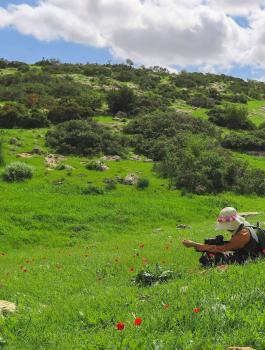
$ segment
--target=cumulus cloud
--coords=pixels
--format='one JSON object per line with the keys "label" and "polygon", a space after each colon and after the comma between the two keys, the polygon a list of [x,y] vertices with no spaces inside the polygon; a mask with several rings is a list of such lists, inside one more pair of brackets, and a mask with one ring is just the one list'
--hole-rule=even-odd
{"label": "cumulus cloud", "polygon": [[246,0],[208,0],[207,3],[209,6],[215,10],[231,15],[240,16],[240,15],[247,16],[251,13],[255,11],[259,11],[265,4],[265,0],[250,0],[252,1]]}
{"label": "cumulus cloud", "polygon": [[[184,67],[188,65],[197,65],[210,68],[219,65],[229,67],[234,64],[247,64],[251,63],[261,65],[265,52],[265,13],[262,7],[265,3],[265,0],[208,0],[74,0],[42,0],[35,6],[23,5],[10,5],[5,9],[0,7],[0,27],[12,26],[22,33],[28,35],[32,35],[40,40],[49,41],[59,39],[109,49],[114,56],[125,59],[129,57],[136,62],[148,65],[179,65]],[[230,16],[246,16],[251,28],[242,28]]]}

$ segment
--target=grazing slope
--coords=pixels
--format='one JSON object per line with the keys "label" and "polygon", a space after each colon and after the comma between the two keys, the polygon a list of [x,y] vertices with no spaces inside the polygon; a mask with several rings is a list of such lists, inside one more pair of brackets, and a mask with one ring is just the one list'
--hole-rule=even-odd
{"label": "grazing slope", "polygon": [[[221,207],[232,205],[240,211],[256,211],[261,213],[252,222],[265,220],[264,199],[255,195],[245,196],[229,192],[217,194],[198,195],[170,186],[167,179],[160,178],[153,168],[153,164],[131,155],[132,146],[128,144],[128,154],[120,161],[103,161],[110,169],[103,172],[86,169],[88,158],[68,154],[60,158],[56,168],[51,170],[54,151],[45,144],[46,128],[29,129],[3,129],[4,147],[3,152],[6,164],[19,160],[34,167],[33,178],[24,182],[9,183],[1,179],[0,224],[1,263],[0,267],[1,277],[0,282],[1,298],[17,303],[18,309],[15,314],[2,318],[0,344],[5,349],[161,349],[223,350],[232,345],[251,346],[256,349],[264,349],[264,289],[265,285],[264,262],[252,263],[245,266],[231,266],[227,269],[202,270],[198,264],[199,254],[182,246],[181,240],[185,238],[200,240],[214,235],[214,221]],[[111,77],[103,84],[99,72],[95,73],[101,66],[87,67],[86,75],[79,73],[56,73],[57,65],[51,65],[52,76],[64,74],[72,76],[74,82],[93,87],[93,91],[100,91],[113,84],[128,85],[140,95],[143,90],[135,87],[135,82],[120,82]],[[136,286],[132,281],[142,269],[155,271],[157,264],[164,270],[174,270],[174,278],[167,283],[144,287]],[[92,111],[92,117],[102,125],[108,125],[118,133],[130,118],[138,117],[137,110],[127,115],[125,123],[108,116],[106,102]],[[114,188],[106,187],[106,179],[120,179],[131,173],[149,179],[150,185],[143,190],[117,182]],[[194,117],[207,119],[206,108],[193,109],[182,100],[174,96],[168,107],[189,110]],[[257,125],[263,120],[262,100],[252,100],[248,97],[248,105],[250,116]],[[265,169],[263,158],[236,152],[236,156],[247,161],[253,169]],[[151,76],[158,77],[166,87],[171,77],[165,72],[147,72]],[[17,75],[17,68],[6,68],[1,71],[4,76]],[[220,83],[217,76],[216,81],[206,82],[228,90],[229,83]],[[134,324],[134,317],[143,319],[140,327]],[[119,331],[116,326],[118,322],[124,323],[124,329]],[[35,70],[41,69],[39,65],[28,68]],[[217,128],[228,134],[230,129]],[[143,83],[153,83],[145,77]],[[182,224],[190,227],[176,229]],[[234,79],[223,77],[223,81]],[[194,85],[193,95],[198,88]]]}

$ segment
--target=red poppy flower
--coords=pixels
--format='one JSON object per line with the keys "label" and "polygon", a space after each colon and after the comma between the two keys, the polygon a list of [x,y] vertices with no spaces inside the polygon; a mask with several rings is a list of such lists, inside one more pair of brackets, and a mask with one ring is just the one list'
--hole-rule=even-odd
{"label": "red poppy flower", "polygon": [[265,254],[265,249],[264,250],[263,248],[262,253]]}
{"label": "red poppy flower", "polygon": [[130,267],[130,272],[134,272],[135,271],[134,267]]}
{"label": "red poppy flower", "polygon": [[136,326],[140,326],[142,323],[142,319],[140,318],[136,318],[134,321],[134,325]]}
{"label": "red poppy flower", "polygon": [[116,326],[119,331],[120,331],[124,330],[125,326],[124,323],[120,322],[118,322]]}
{"label": "red poppy flower", "polygon": [[199,308],[195,308],[193,309],[194,313],[198,313],[202,310]]}
{"label": "red poppy flower", "polygon": [[163,304],[164,309],[167,309],[171,306],[169,304]]}
{"label": "red poppy flower", "polygon": [[147,265],[148,263],[148,259],[144,257],[142,259],[142,263],[143,265]]}

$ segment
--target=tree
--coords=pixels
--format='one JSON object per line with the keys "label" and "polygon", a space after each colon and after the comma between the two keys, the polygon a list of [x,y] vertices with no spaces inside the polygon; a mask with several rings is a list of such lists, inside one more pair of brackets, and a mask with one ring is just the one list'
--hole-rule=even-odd
{"label": "tree", "polygon": [[126,59],[126,64],[130,66],[131,68],[134,64],[134,63],[131,59]]}
{"label": "tree", "polygon": [[64,100],[60,105],[55,107],[49,111],[48,115],[48,119],[53,123],[55,124],[60,123],[71,120],[86,119],[92,115],[93,114],[91,109],[83,107],[73,100]]}
{"label": "tree", "polygon": [[128,87],[124,87],[119,90],[114,90],[110,91],[107,97],[107,101],[109,106],[110,111],[113,115],[120,111],[127,113],[133,112],[132,111],[134,106],[134,102],[136,98],[134,93],[132,89],[129,89]]}

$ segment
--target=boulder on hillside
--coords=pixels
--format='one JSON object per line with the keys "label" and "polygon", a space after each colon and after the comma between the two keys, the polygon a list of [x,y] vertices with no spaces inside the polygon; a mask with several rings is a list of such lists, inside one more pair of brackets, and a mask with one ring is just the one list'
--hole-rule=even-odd
{"label": "boulder on hillside", "polygon": [[90,162],[86,164],[86,168],[89,170],[106,171],[110,169],[108,166],[99,160],[95,160],[97,161],[90,161]]}
{"label": "boulder on hillside", "polygon": [[175,228],[180,229],[191,229],[191,226],[189,226],[184,224],[180,224]]}
{"label": "boulder on hillside", "polygon": [[128,118],[127,117],[127,113],[126,113],[122,111],[118,111],[115,116],[120,119]]}
{"label": "boulder on hillside", "polygon": [[24,153],[17,154],[16,157],[17,158],[31,158],[33,156],[32,153],[22,152]]}
{"label": "boulder on hillside", "polygon": [[14,145],[15,145],[20,141],[16,138],[14,137],[9,140],[9,144]]}
{"label": "boulder on hillside", "polygon": [[121,157],[117,155],[110,155],[106,156],[103,156],[102,159],[104,161],[120,161],[121,159]]}
{"label": "boulder on hillside", "polygon": [[139,178],[140,177],[135,174],[128,174],[123,180],[123,184],[128,185],[136,185],[139,179]]}
{"label": "boulder on hillside", "polygon": [[42,149],[39,147],[34,147],[30,153],[38,155],[42,155],[43,153]]}
{"label": "boulder on hillside", "polygon": [[52,169],[56,167],[58,164],[66,159],[64,156],[55,154],[48,154],[45,158],[45,162],[47,167]]}
{"label": "boulder on hillside", "polygon": [[130,160],[137,161],[141,161],[142,159],[143,158],[139,155],[132,155],[130,158]]}
{"label": "boulder on hillside", "polygon": [[16,304],[4,300],[0,300],[0,314],[10,313],[14,313],[16,310]]}

